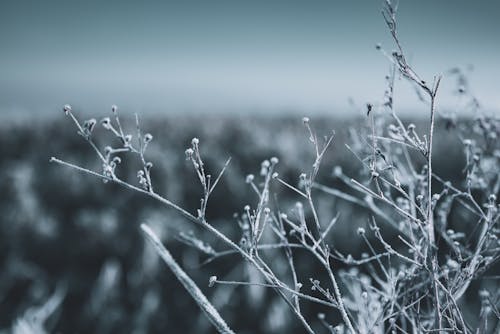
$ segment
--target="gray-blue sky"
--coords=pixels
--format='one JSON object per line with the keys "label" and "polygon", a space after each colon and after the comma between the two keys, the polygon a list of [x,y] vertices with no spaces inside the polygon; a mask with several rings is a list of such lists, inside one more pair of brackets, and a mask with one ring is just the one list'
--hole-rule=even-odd
{"label": "gray-blue sky", "polygon": [[[360,102],[380,100],[384,89],[384,76],[388,69],[387,61],[373,48],[378,41],[390,50],[392,45],[380,13],[382,1],[373,0],[357,1],[93,1],[50,1],[2,0],[0,6],[0,111],[48,112],[65,103],[71,103],[83,109],[106,109],[113,103],[138,111],[273,111],[294,110],[307,112],[344,110],[349,96]],[[471,78],[474,91],[488,108],[499,109],[500,47],[500,1],[430,0],[416,1],[401,0],[399,14],[400,36],[416,67],[428,78],[453,66],[476,65]],[[399,105],[409,110],[417,100],[407,87],[401,90]],[[452,106],[452,100],[445,96],[442,103]],[[444,82],[443,91],[451,89],[451,83]]]}

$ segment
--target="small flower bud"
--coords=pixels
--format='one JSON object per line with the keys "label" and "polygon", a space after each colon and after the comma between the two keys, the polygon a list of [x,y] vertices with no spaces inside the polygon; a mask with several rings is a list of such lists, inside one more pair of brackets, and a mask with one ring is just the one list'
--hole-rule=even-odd
{"label": "small flower bud", "polygon": [[93,130],[97,121],[93,118],[91,118],[83,123],[84,132],[85,131],[88,133],[86,134],[90,134]]}
{"label": "small flower bud", "polygon": [[67,115],[72,112],[72,108],[71,105],[67,104],[65,106],[64,104],[63,110],[66,115]]}
{"label": "small flower bud", "polygon": [[270,213],[270,208],[266,207],[264,210],[264,214],[266,215],[269,215]]}
{"label": "small flower bud", "polygon": [[211,276],[209,279],[209,283],[208,285],[209,287],[213,287],[217,280],[217,276]]}
{"label": "small flower bud", "polygon": [[249,205],[245,205],[244,207],[244,211],[248,212],[249,210],[250,212],[250,206]]}
{"label": "small flower bud", "polygon": [[411,123],[408,125],[408,130],[411,131],[415,130],[416,127],[415,124]]}
{"label": "small flower bud", "polygon": [[144,138],[144,142],[147,143],[149,143],[153,138],[153,137],[150,133],[146,133],[148,134],[145,134]]}
{"label": "small flower bud", "polygon": [[254,178],[254,175],[252,174],[248,174],[246,177],[245,182],[249,184],[253,182]]}
{"label": "small flower bud", "polygon": [[308,124],[310,121],[309,117],[303,117],[302,121],[303,121],[304,124]]}
{"label": "small flower bud", "polygon": [[340,166],[335,166],[333,170],[333,174],[335,177],[339,177],[343,174],[342,167]]}
{"label": "small flower bud", "polygon": [[193,138],[191,142],[193,146],[197,146],[199,143],[199,139],[195,137],[196,138]]}
{"label": "small flower bud", "polygon": [[361,236],[365,235],[365,231],[366,232],[364,228],[360,227],[357,229],[357,234]]}
{"label": "small flower bud", "polygon": [[109,117],[106,117],[101,120],[101,122],[102,126],[106,129],[108,130],[111,129],[111,122]]}
{"label": "small flower bud", "polygon": [[277,157],[272,157],[270,160],[271,164],[274,165],[278,164],[279,160]]}
{"label": "small flower bud", "polygon": [[469,139],[464,139],[463,141],[463,145],[466,146],[470,146],[472,143],[473,142]]}
{"label": "small flower bud", "polygon": [[194,152],[192,148],[189,148],[185,150],[185,154],[187,159],[189,159],[193,156]]}
{"label": "small flower bud", "polygon": [[275,179],[278,178],[279,174],[276,172],[274,172],[271,177],[273,178],[271,179]]}

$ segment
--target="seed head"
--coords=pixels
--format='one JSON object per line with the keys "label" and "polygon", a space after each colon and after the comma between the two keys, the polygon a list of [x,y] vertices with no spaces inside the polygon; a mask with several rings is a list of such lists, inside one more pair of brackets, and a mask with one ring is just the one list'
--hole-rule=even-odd
{"label": "seed head", "polygon": [[209,279],[209,283],[208,286],[211,287],[213,287],[217,280],[217,276],[213,275],[215,276],[211,276]]}
{"label": "seed head", "polygon": [[102,126],[106,129],[108,130],[111,129],[111,122],[109,117],[106,117],[101,120],[101,122]]}
{"label": "seed head", "polygon": [[72,110],[72,109],[71,105],[67,104],[65,106],[64,104],[63,110],[66,115],[68,115]]}
{"label": "seed head", "polygon": [[147,143],[149,143],[153,138],[153,137],[150,133],[146,133],[148,134],[145,134],[144,138],[144,142]]}
{"label": "seed head", "polygon": [[246,177],[245,182],[249,184],[253,182],[254,178],[254,175],[252,174],[248,174]]}
{"label": "seed head", "polygon": [[193,156],[194,152],[192,148],[189,148],[185,150],[185,154],[187,159],[189,159]]}

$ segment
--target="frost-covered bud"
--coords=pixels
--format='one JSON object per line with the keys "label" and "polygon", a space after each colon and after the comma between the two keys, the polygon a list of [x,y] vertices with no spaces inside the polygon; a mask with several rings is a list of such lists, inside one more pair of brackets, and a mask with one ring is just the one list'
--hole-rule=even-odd
{"label": "frost-covered bud", "polygon": [[318,313],[317,315],[318,319],[323,320],[325,319],[325,314],[323,313]]}
{"label": "frost-covered bud", "polygon": [[254,175],[252,174],[248,174],[246,177],[245,182],[249,184],[250,183],[252,183],[254,179]]}
{"label": "frost-covered bud", "polygon": [[143,170],[139,170],[137,173],[137,177],[140,178],[144,176],[144,171]]}
{"label": "frost-covered bud", "polygon": [[478,163],[480,160],[480,156],[478,154],[474,154],[473,157],[474,162]]}
{"label": "frost-covered bud", "polygon": [[496,196],[495,194],[491,194],[490,196],[489,194],[489,200],[491,203],[495,203],[496,201]]}
{"label": "frost-covered bud", "polygon": [[411,131],[415,130],[416,127],[415,124],[411,123],[408,125],[408,130]]}
{"label": "frost-covered bud", "polygon": [[310,121],[309,117],[303,117],[302,121],[303,121],[304,124],[308,124]]}
{"label": "frost-covered bud", "polygon": [[432,199],[434,201],[438,201],[440,199],[441,195],[439,194],[433,194]]}
{"label": "frost-covered bud", "polygon": [[185,150],[185,154],[187,159],[189,159],[193,156],[194,152],[192,148],[189,148]]}
{"label": "frost-covered bud", "polygon": [[357,234],[360,236],[364,236],[366,232],[364,228],[360,227],[357,229]]}
{"label": "frost-covered bud", "polygon": [[280,216],[280,218],[286,220],[288,218],[286,213],[281,213]]}
{"label": "frost-covered bud", "polygon": [[364,290],[361,294],[361,296],[363,299],[367,299],[368,297],[368,293],[365,291]]}
{"label": "frost-covered bud", "polygon": [[86,130],[89,135],[93,130],[97,121],[93,118],[91,118],[83,123],[83,127],[85,131]]}
{"label": "frost-covered bud", "polygon": [[298,291],[302,288],[303,284],[299,282],[298,281],[296,285],[295,288],[296,286],[296,291]]}
{"label": "frost-covered bud", "polygon": [[153,167],[153,163],[151,162],[147,162],[145,165],[145,167],[148,171]]}
{"label": "frost-covered bud", "polygon": [[340,177],[343,173],[342,167],[340,166],[335,166],[333,170],[333,175],[336,177]]}
{"label": "frost-covered bud", "polygon": [[111,122],[109,117],[106,117],[101,120],[101,122],[102,126],[106,129],[108,130],[111,129]]}
{"label": "frost-covered bud", "polygon": [[115,156],[112,161],[116,164],[122,163],[121,162],[121,158],[117,156]]}
{"label": "frost-covered bud", "polygon": [[306,173],[302,173],[299,175],[299,179],[303,181],[305,181],[307,177]]}
{"label": "frost-covered bud", "polygon": [[125,135],[124,138],[125,144],[127,145],[131,142],[132,138],[132,135],[128,134],[129,135]]}
{"label": "frost-covered bud", "polygon": [[144,142],[147,143],[152,142],[150,141],[154,138],[153,137],[150,133],[146,133],[148,134],[145,134],[144,138]]}
{"label": "frost-covered bud", "polygon": [[277,157],[272,157],[270,160],[271,164],[274,165],[278,164],[279,160]]}
{"label": "frost-covered bud", "polygon": [[380,175],[379,174],[378,172],[374,170],[374,171],[371,172],[371,176],[372,178],[376,178]]}
{"label": "frost-covered bud", "polygon": [[115,105],[112,105],[111,108],[112,111],[115,115],[117,113],[118,109],[119,108]]}
{"label": "frost-covered bud", "polygon": [[67,115],[72,112],[72,108],[71,105],[67,104],[63,106],[63,110],[66,115]]}
{"label": "frost-covered bud", "polygon": [[112,147],[108,146],[107,145],[104,149],[105,155],[110,155],[112,151]]}
{"label": "frost-covered bud", "polygon": [[472,142],[470,139],[464,139],[463,141],[463,145],[466,146],[471,146]]}
{"label": "frost-covered bud", "polygon": [[262,176],[266,176],[268,173],[268,168],[270,167],[270,163],[269,160],[265,160],[261,163],[261,167],[260,174]]}
{"label": "frost-covered bud", "polygon": [[193,146],[197,146],[199,143],[199,139],[195,137],[196,138],[193,138],[191,142]]}
{"label": "frost-covered bud", "polygon": [[419,194],[421,195],[417,195],[416,198],[416,199],[418,202],[422,202],[423,200],[423,195]]}
{"label": "frost-covered bud", "polygon": [[249,212],[250,210],[250,206],[249,205],[245,205],[244,207],[244,211]]}
{"label": "frost-covered bud", "polygon": [[211,276],[209,279],[209,283],[208,286],[211,287],[213,287],[217,280],[217,276],[213,275],[215,276]]}
{"label": "frost-covered bud", "polygon": [[278,178],[279,174],[280,173],[274,172],[272,175],[272,179],[274,179]]}
{"label": "frost-covered bud", "polygon": [[266,207],[264,210],[264,214],[266,215],[269,215],[270,213],[270,208]]}

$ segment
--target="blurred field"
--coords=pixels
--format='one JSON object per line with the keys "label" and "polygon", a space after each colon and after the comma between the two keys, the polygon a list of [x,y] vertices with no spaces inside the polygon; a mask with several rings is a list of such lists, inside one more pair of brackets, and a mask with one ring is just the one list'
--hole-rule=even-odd
{"label": "blurred field", "polygon": [[[139,195],[50,163],[48,158],[55,156],[97,170],[101,169],[92,151],[76,133],[74,127],[62,114],[59,120],[33,123],[3,124],[0,131],[0,329],[8,329],[30,307],[44,303],[58,286],[67,289],[63,304],[47,322],[50,333],[212,333],[213,329],[181,286],[144,241],[139,231],[139,223],[147,222],[157,230],[178,261],[211,299],[227,321],[239,333],[285,332],[300,331],[299,326],[273,292],[260,288],[208,288],[208,277],[214,274],[227,279],[249,278],[257,275],[237,256],[231,256],[200,267],[203,257],[195,250],[180,243],[176,237],[180,231],[191,231],[220,251],[213,238],[175,213]],[[215,175],[229,156],[232,161],[209,206],[208,216],[213,224],[237,241],[240,231],[232,216],[234,212],[240,212],[249,199],[257,200],[245,182],[245,174],[258,174],[261,161],[272,156],[279,157],[278,173],[292,184],[298,183],[298,175],[312,164],[313,148],[307,140],[307,134],[299,117],[185,117],[143,119],[143,128],[153,134],[154,139],[149,149],[149,156],[154,164],[152,175],[156,190],[194,213],[201,193],[191,165],[186,162],[184,152],[193,137],[198,137],[209,169]],[[360,165],[344,145],[352,142],[351,135],[366,126],[366,120],[361,118],[348,121],[319,116],[311,121],[319,134],[327,134],[334,129],[336,133],[334,144],[325,160],[320,177],[322,183],[349,191],[331,176],[334,166],[340,166],[348,176],[367,179],[360,171]],[[369,218],[366,211],[330,196],[318,196],[320,215],[329,218],[340,212],[340,220],[332,234],[333,242],[339,250],[359,256],[363,249],[354,231]],[[445,121],[439,120],[435,143],[435,171],[446,179],[456,182],[461,179],[464,160],[460,140],[447,130]],[[289,191],[275,184],[273,188],[284,212],[298,199]],[[118,173],[134,180],[136,172],[133,163],[122,163]],[[298,265],[314,273],[315,265],[298,253]],[[304,313],[315,319],[314,314],[322,309],[305,303]],[[269,261],[279,267],[283,259],[280,254],[269,252]],[[464,300],[473,309],[478,302],[472,297]],[[104,142],[106,134],[100,131],[99,142]],[[417,127],[425,127],[426,122],[417,120]]]}

